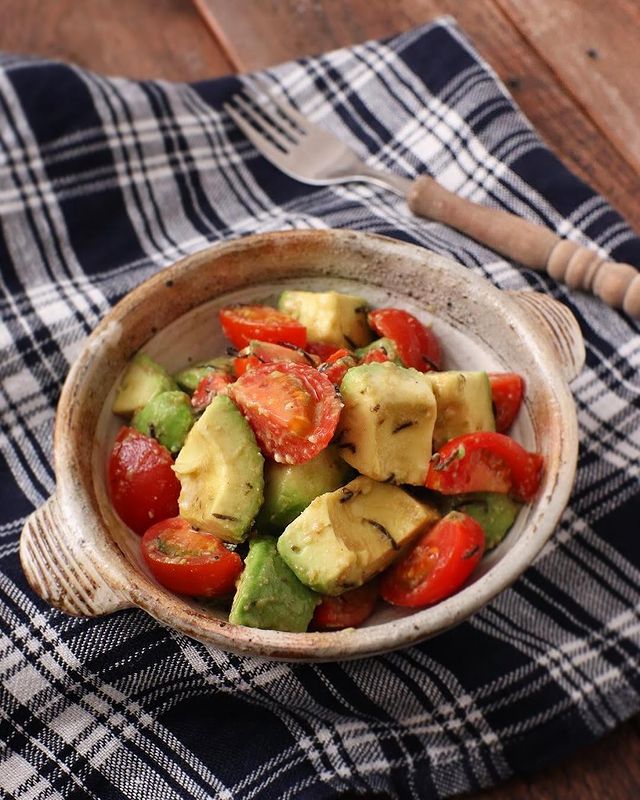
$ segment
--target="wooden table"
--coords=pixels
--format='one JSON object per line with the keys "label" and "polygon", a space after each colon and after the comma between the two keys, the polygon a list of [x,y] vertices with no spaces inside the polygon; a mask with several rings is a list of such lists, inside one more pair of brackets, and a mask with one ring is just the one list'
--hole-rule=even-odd
{"label": "wooden table", "polygon": [[[640,46],[640,5],[634,0],[469,0],[203,0],[19,0],[3,0],[0,9],[0,49],[65,59],[107,74],[189,81],[263,67],[297,56],[319,52],[371,38],[391,35],[444,14],[453,14],[486,59],[509,86],[515,98],[546,141],[565,163],[611,201],[633,226],[640,231]],[[604,739],[557,766],[476,796],[489,800],[630,800],[640,797],[640,715]]]}

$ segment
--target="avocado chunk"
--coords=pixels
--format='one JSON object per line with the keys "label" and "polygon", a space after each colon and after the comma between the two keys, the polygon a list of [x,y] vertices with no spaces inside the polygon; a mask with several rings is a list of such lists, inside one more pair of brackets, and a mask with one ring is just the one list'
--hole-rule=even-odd
{"label": "avocado chunk", "polygon": [[371,341],[372,335],[367,323],[368,306],[365,300],[359,297],[340,293],[333,291],[320,293],[299,291],[285,291],[280,296],[278,306],[279,310],[293,317],[306,327],[309,341],[324,342],[351,349],[363,346]]}
{"label": "avocado chunk", "polygon": [[450,495],[443,498],[442,507],[444,513],[454,510],[464,513],[474,518],[482,527],[485,533],[485,549],[489,550],[495,547],[502,541],[518,515],[521,505],[505,494],[479,492],[459,495]]}
{"label": "avocado chunk", "polygon": [[339,425],[337,443],[342,457],[361,473],[375,480],[424,486],[432,452],[432,437],[436,416],[436,401],[427,375],[413,369],[406,369],[390,362],[367,364],[352,368],[344,376],[340,388],[344,403]]}
{"label": "avocado chunk", "polygon": [[319,495],[333,491],[348,481],[353,475],[353,471],[341,458],[335,446],[329,446],[312,459],[301,464],[291,465],[268,461],[265,465],[264,477],[265,479],[264,502],[256,521],[256,525],[261,531],[280,532],[301,513]]}
{"label": "avocado chunk", "polygon": [[180,391],[168,391],[155,396],[140,410],[135,413],[132,420],[132,426],[145,435],[155,438],[173,454],[177,453],[182,447],[188,433],[194,422],[194,417],[188,395]]}
{"label": "avocado chunk", "polygon": [[380,350],[389,360],[403,367],[402,361],[398,352],[397,346],[394,341],[386,337],[383,337],[375,340],[365,347],[359,348],[355,351],[356,358],[362,360],[373,351]]}
{"label": "avocado chunk", "polygon": [[433,447],[437,450],[448,440],[461,435],[481,431],[495,431],[495,420],[493,412],[491,386],[486,372],[445,371],[443,372],[428,372],[427,376],[431,383],[437,406],[437,416],[433,436]]}
{"label": "avocado chunk", "polygon": [[239,580],[229,616],[229,621],[234,624],[263,629],[297,632],[306,631],[320,598],[317,594],[301,583],[277,552],[276,539],[260,536],[251,541],[244,569]]}
{"label": "avocado chunk", "polygon": [[177,389],[176,384],[165,369],[145,354],[141,352],[135,355],[126,368],[117,390],[112,409],[115,414],[129,416],[143,407],[158,394]]}
{"label": "avocado chunk", "polygon": [[193,525],[216,535],[227,542],[236,543],[244,540],[262,502],[264,485],[263,476],[263,459],[250,426],[240,411],[227,396],[217,395],[192,427],[174,465],[174,470],[181,484],[179,499],[180,515]]}
{"label": "avocado chunk", "polygon": [[360,476],[338,490],[319,496],[285,530],[277,541],[278,552],[303,583],[321,594],[336,595],[361,585],[386,568],[398,555],[402,548],[440,518],[435,506],[419,502],[397,486],[376,482],[364,476]]}
{"label": "avocado chunk", "polygon": [[232,374],[233,370],[233,362],[231,358],[227,357],[218,357],[195,364],[177,373],[173,376],[175,381],[180,388],[190,394],[194,392],[203,378],[212,371],[218,371],[227,374]]}

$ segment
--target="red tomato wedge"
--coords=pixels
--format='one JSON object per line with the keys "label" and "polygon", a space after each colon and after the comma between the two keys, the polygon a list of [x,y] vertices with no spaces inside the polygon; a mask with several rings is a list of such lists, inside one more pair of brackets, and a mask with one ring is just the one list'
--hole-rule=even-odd
{"label": "red tomato wedge", "polygon": [[259,340],[263,342],[285,343],[304,348],[307,339],[306,328],[295,319],[271,307],[258,305],[237,305],[222,308],[219,313],[220,321],[225,335],[237,349],[243,348],[248,345],[251,340]]}
{"label": "red tomato wedge", "polygon": [[229,384],[233,382],[233,377],[227,373],[215,371],[212,371],[205,375],[199,383],[191,398],[191,405],[197,411],[202,411],[208,406],[214,397],[224,391]]}
{"label": "red tomato wedge", "polygon": [[325,361],[339,349],[335,344],[320,342],[308,342],[305,348],[307,352],[319,357],[321,362]]}
{"label": "red tomato wedge", "polygon": [[543,465],[543,458],[540,454],[527,451],[513,439],[501,433],[479,432],[456,437],[443,445],[430,465],[425,486],[447,495],[482,491],[512,494],[515,499],[527,502],[533,499],[539,487]]}
{"label": "red tomato wedge", "polygon": [[509,430],[517,415],[522,402],[524,391],[524,380],[518,373],[488,373],[490,383],[497,431],[503,433]]}
{"label": "red tomato wedge", "polygon": [[239,555],[227,549],[221,540],[212,534],[196,530],[184,519],[176,517],[156,523],[146,531],[142,539],[142,554],[150,570],[158,582],[172,591],[182,594],[199,597],[215,597],[228,594],[234,589],[235,583],[244,566]]}
{"label": "red tomato wedge", "polygon": [[484,553],[485,543],[484,531],[475,519],[453,510],[443,518],[420,538],[415,546],[383,575],[380,587],[382,598],[392,604],[407,607],[422,607],[434,604],[448,597],[457,591],[471,575]]}
{"label": "red tomato wedge", "polygon": [[289,362],[282,362],[262,365],[247,372],[229,387],[228,394],[240,408],[248,420],[264,455],[278,462],[293,464],[305,462],[312,458],[328,445],[336,429],[342,405],[333,385],[325,376],[313,367]]}
{"label": "red tomato wedge", "polygon": [[382,337],[387,337],[393,340],[397,347],[401,360],[406,367],[411,367],[423,372],[440,369],[442,358],[440,344],[437,338],[430,328],[425,326],[414,316],[404,310],[389,308],[372,310],[368,315],[368,324]]}
{"label": "red tomato wedge", "polygon": [[355,627],[363,623],[372,613],[377,600],[379,591],[377,581],[372,581],[362,586],[348,591],[338,596],[323,596],[321,603],[315,608],[313,620],[315,627],[323,630],[340,629],[350,627]]}
{"label": "red tomato wedge", "polygon": [[318,357],[307,352],[301,348],[292,347],[266,342],[252,340],[247,347],[242,349],[234,360],[234,372],[238,377],[242,375],[248,370],[256,367],[263,363],[269,363],[285,361],[316,366],[320,363]]}
{"label": "red tomato wedge", "polygon": [[337,350],[323,363],[317,369],[328,378],[334,386],[338,386],[346,373],[350,368],[357,365],[357,361],[352,353],[344,348]]}
{"label": "red tomato wedge", "polygon": [[153,522],[177,515],[180,484],[172,469],[173,460],[168,450],[154,439],[143,434],[132,428],[122,426],[120,430],[111,453],[108,468],[108,475],[111,498],[116,511],[123,521],[138,534],[142,534]]}

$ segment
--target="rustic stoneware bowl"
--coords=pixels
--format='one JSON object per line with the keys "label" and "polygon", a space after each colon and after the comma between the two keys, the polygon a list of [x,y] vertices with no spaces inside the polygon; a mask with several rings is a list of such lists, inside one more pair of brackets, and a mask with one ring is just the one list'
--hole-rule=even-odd
{"label": "rustic stoneware bowl", "polygon": [[[218,648],[238,653],[287,660],[332,660],[366,656],[409,645],[460,623],[521,575],[554,530],[571,492],[577,456],[577,429],[574,405],[567,383],[581,370],[585,352],[578,326],[567,308],[545,296],[530,292],[501,292],[463,267],[419,247],[373,235],[344,231],[295,231],[254,236],[217,245],[185,259],[150,279],[122,300],[90,336],[66,381],[58,408],[55,435],[56,494],[29,517],[22,534],[20,552],[24,572],[37,595],[68,614],[95,616],[137,606],[167,625]],[[403,307],[430,323],[443,343],[448,368],[518,371],[526,379],[527,399],[513,433],[525,447],[543,452],[546,470],[536,501],[522,509],[515,526],[500,546],[486,557],[468,585],[455,595],[430,609],[409,612],[382,606],[365,627],[335,632],[291,633],[258,630],[230,624],[222,612],[166,591],[148,574],[139,554],[139,538],[118,519],[110,504],[106,482],[107,458],[120,422],[110,412],[115,387],[129,358],[141,348],[173,372],[192,359],[203,359],[224,349],[215,309],[232,301],[272,302],[284,287],[318,290],[335,289],[363,295],[374,305]]]}

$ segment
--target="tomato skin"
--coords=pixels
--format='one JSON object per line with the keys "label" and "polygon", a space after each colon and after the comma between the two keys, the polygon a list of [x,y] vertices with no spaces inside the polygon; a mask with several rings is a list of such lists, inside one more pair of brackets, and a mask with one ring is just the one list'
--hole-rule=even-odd
{"label": "tomato skin", "polygon": [[323,596],[321,602],[314,611],[313,622],[315,627],[322,630],[333,630],[351,627],[356,627],[364,622],[372,613],[377,601],[379,590],[377,581],[372,581],[354,589],[350,590],[338,596]]}
{"label": "tomato skin", "polygon": [[335,344],[320,342],[308,342],[305,348],[307,352],[319,357],[321,362],[327,361],[339,348]]}
{"label": "tomato skin", "polygon": [[515,419],[521,406],[524,392],[524,380],[518,373],[488,373],[490,383],[495,416],[496,430],[501,433],[508,431]]}
{"label": "tomato skin", "polygon": [[415,316],[404,310],[389,308],[371,310],[368,315],[368,324],[382,337],[386,337],[394,341],[403,364],[407,367],[414,368],[422,372],[440,369],[442,361],[440,342],[430,328],[423,325]]}
{"label": "tomato skin", "polygon": [[229,387],[228,394],[247,418],[264,455],[278,462],[292,464],[302,463],[312,458],[328,445],[336,429],[342,405],[333,385],[326,377],[311,366],[286,362],[280,362],[262,365],[246,373]]}
{"label": "tomato skin", "polygon": [[383,575],[380,586],[382,598],[392,604],[405,607],[419,608],[434,604],[452,595],[462,586],[472,573],[484,554],[485,540],[483,529],[477,521],[467,515],[454,511],[448,514],[422,536],[414,546]]}
{"label": "tomato skin", "polygon": [[148,527],[156,521],[177,515],[180,484],[172,469],[173,460],[168,450],[154,439],[143,434],[132,428],[124,426],[119,431],[110,456],[108,467],[108,478],[111,498],[116,511],[123,521],[138,534],[143,534]]}
{"label": "tomato skin", "polygon": [[227,373],[216,371],[211,371],[202,378],[193,394],[191,398],[191,405],[197,411],[202,411],[208,406],[215,396],[225,391],[226,387],[233,382],[233,377]]}
{"label": "tomato skin", "polygon": [[527,451],[513,439],[501,433],[477,432],[456,437],[443,445],[438,452],[438,459],[431,462],[425,483],[426,487],[448,495],[484,491],[510,494],[516,499],[527,503],[534,498],[540,483],[544,461],[540,454]]}
{"label": "tomato skin", "polygon": [[322,363],[317,369],[329,379],[334,386],[338,386],[346,373],[350,368],[357,365],[357,361],[353,353],[345,348],[337,350]]}
{"label": "tomato skin", "polygon": [[243,348],[249,344],[251,340],[276,343],[288,343],[298,347],[305,347],[307,338],[306,328],[295,319],[269,306],[253,305],[237,305],[223,307],[218,313],[224,334],[236,348]]}
{"label": "tomato skin", "polygon": [[156,523],[145,532],[141,542],[143,556],[151,572],[159,583],[174,592],[196,597],[216,597],[226,595],[234,589],[235,583],[243,568],[243,562],[238,554],[227,549],[221,540],[212,534],[196,530],[185,520],[179,516]]}
{"label": "tomato skin", "polygon": [[301,349],[272,343],[252,340],[248,346],[239,352],[233,363],[234,371],[238,378],[248,370],[256,367],[263,363],[269,363],[287,361],[314,366],[319,364],[318,357]]}

